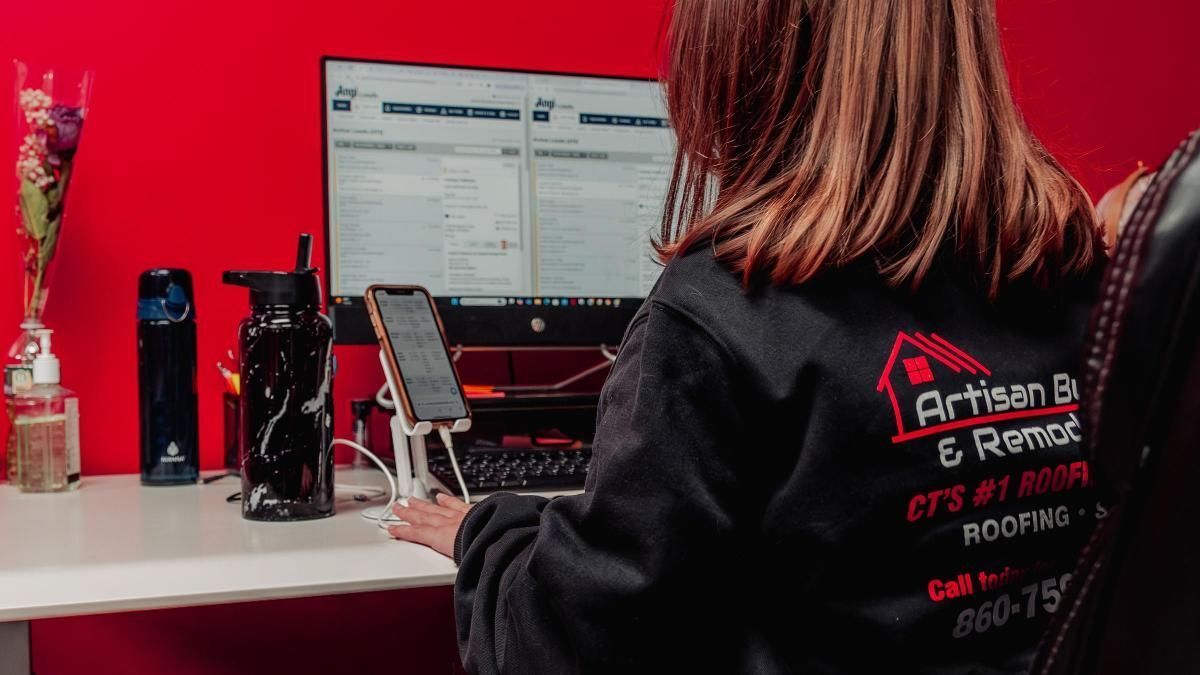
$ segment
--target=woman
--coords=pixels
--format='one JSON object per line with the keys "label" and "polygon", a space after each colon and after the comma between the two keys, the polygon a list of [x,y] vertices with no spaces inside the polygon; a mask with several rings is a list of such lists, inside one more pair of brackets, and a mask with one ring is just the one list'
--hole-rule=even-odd
{"label": "woman", "polygon": [[1019,672],[1025,670],[1048,614],[1056,610],[1081,542],[1098,515],[1086,489],[1088,468],[1079,459],[1075,368],[1102,243],[1091,206],[1080,187],[1029,133],[1009,93],[992,0],[716,0],[679,2],[671,22],[668,106],[679,144],[659,251],[667,264],[659,283],[632,323],[603,395],[586,493],[552,501],[527,496],[495,495],[470,510],[450,498],[396,510],[409,523],[391,532],[454,556],[460,565],[455,594],[460,647],[468,670],[475,673],[662,672],[746,673]]}

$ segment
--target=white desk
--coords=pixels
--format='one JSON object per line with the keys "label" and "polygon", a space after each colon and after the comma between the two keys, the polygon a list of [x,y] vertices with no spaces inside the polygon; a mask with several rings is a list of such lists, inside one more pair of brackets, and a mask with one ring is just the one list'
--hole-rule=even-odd
{"label": "white desk", "polygon": [[[238,503],[227,503],[225,498],[241,489],[237,478],[226,478],[208,485],[142,488],[136,475],[87,477],[77,492],[44,495],[22,494],[9,484],[0,485],[0,675],[15,672],[28,673],[28,621],[41,618],[452,584],[457,570],[451,560],[423,547],[394,540],[359,515],[365,506],[339,490],[336,516],[322,520],[291,523],[261,523],[242,520]],[[338,469],[338,483],[384,485],[383,477],[377,471]]]}

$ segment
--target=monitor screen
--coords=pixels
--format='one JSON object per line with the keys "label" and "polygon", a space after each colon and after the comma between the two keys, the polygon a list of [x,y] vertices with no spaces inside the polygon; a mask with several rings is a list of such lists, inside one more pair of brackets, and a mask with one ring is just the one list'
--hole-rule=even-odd
{"label": "monitor screen", "polygon": [[659,83],[647,80],[445,67],[326,58],[322,60],[328,300],[339,343],[368,343],[374,340],[363,306],[362,293],[371,284],[418,284],[435,296],[451,343],[472,346],[585,345],[614,344],[661,271],[651,244],[660,222],[675,147]]}

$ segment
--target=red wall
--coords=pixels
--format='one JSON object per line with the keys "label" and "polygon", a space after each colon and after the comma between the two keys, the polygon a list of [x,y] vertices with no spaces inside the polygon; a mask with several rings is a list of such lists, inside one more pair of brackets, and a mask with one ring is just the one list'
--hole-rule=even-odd
{"label": "red wall", "polygon": [[[187,267],[196,277],[198,298],[202,462],[206,469],[220,464],[220,383],[213,365],[233,343],[234,325],[246,311],[244,291],[219,285],[222,269],[289,266],[297,232],[322,232],[322,212],[317,60],[320,54],[644,76],[656,74],[655,40],[668,0],[615,0],[591,4],[560,0],[264,2],[220,0],[185,3],[156,0],[6,2],[0,22],[0,107],[13,86],[8,58],[91,64],[98,73],[47,316],[64,362],[64,383],[81,393],[84,473],[136,472],[137,443],[134,317],[135,280],[141,269],[166,265]],[[1034,128],[1095,194],[1131,168],[1134,159],[1159,160],[1191,127],[1200,126],[1200,57],[1189,29],[1200,21],[1196,3],[1101,0],[1001,0],[1001,17],[1016,86]],[[162,672],[188,662],[277,673],[272,653],[288,653],[290,629],[265,632],[257,648],[220,627],[240,624],[246,609],[214,608],[37,623],[35,659],[40,673],[82,672],[93,663],[125,664],[124,671]],[[330,618],[333,648],[368,650],[380,636],[375,622],[399,624],[399,618],[360,598],[265,603],[253,611],[281,617],[307,612]],[[379,382],[371,349],[339,349],[338,428],[346,433],[346,398],[370,394]],[[0,230],[0,339],[6,346],[19,321],[16,239]],[[439,620],[405,624],[433,648],[430,664],[451,661],[446,595],[441,591]],[[469,355],[462,365],[468,380],[504,378],[502,361]],[[549,379],[545,359],[519,358],[520,376],[532,380]],[[8,162],[12,123],[0,122],[0,169]],[[423,607],[428,594],[386,594],[389,603]],[[313,663],[302,655],[284,661],[300,672]],[[0,206],[12,209],[9,193],[2,192]]]}
{"label": "red wall", "polygon": [[[211,469],[220,465],[220,382],[213,364],[234,344],[234,328],[246,309],[246,292],[219,284],[222,269],[276,268],[291,264],[296,233],[323,231],[317,62],[321,54],[633,75],[656,74],[655,38],[663,18],[665,0],[617,0],[600,4],[537,0],[498,2],[382,2],[343,0],[335,4],[230,2],[180,3],[131,0],[63,0],[49,16],[40,3],[9,3],[0,26],[0,64],[12,58],[92,64],[98,74],[46,316],[63,359],[65,384],[81,393],[84,474],[137,471],[136,380],[134,317],[136,276],[146,267],[170,265],[189,268],[197,279],[202,463]],[[1200,91],[1194,85],[1200,60],[1184,30],[1200,18],[1194,3],[1142,3],[1139,13],[1114,0],[1001,0],[1002,18],[1018,90],[1034,126],[1093,192],[1098,192],[1136,159],[1157,160],[1189,129],[1200,123]],[[347,398],[371,393],[380,380],[370,348],[339,348],[337,420],[340,434],[347,430]],[[16,237],[0,237],[0,339],[6,347],[19,319]],[[467,379],[484,380],[507,376],[497,359],[473,354],[463,364]],[[518,358],[520,376],[536,380],[552,376],[535,370],[545,359]],[[0,165],[6,160],[13,124],[0,124]],[[0,66],[0,92],[12,91],[12,70]],[[5,191],[0,202],[7,210],[15,200]]]}
{"label": "red wall", "polygon": [[[221,461],[221,382],[214,365],[235,342],[235,325],[247,311],[246,290],[220,285],[222,270],[291,267],[297,232],[306,231],[323,236],[318,60],[322,54],[644,76],[656,74],[655,36],[664,12],[662,0],[617,0],[585,9],[573,2],[519,0],[502,2],[392,2],[341,0],[335,3],[236,2],[225,0],[192,3],[125,0],[56,2],[52,17],[39,2],[6,3],[0,33],[0,98],[12,91],[11,58],[92,64],[98,75],[81,146],[46,316],[63,362],[64,384],[80,393],[83,474],[138,471],[135,310],[137,274],[153,265],[189,268],[196,282],[200,376],[201,454],[203,468],[218,468]],[[371,394],[381,381],[372,349],[338,349],[337,418],[339,433],[348,433],[348,397]],[[15,239],[6,224],[0,237],[0,289],[17,289],[20,281]],[[18,292],[0,292],[0,337],[6,349],[20,319]],[[483,379],[508,374],[494,359],[470,355],[464,363],[467,378]],[[0,164],[7,165],[13,124],[0,122]],[[526,358],[518,365],[528,371],[542,361]],[[6,210],[16,201],[5,191],[0,198]],[[528,372],[532,379],[551,374]]]}
{"label": "red wall", "polygon": [[1200,21],[1200,4],[1175,0],[1155,2],[1131,2],[1127,0],[997,0],[1004,41],[1017,96],[1030,123],[1041,138],[1096,197],[1130,171],[1138,159],[1157,165],[1190,130],[1200,127],[1200,58],[1191,29]]}

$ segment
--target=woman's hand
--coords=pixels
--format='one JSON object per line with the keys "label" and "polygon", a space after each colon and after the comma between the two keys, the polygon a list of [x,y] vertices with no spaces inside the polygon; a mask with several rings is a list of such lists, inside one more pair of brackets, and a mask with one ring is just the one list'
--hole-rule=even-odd
{"label": "woman's hand", "polygon": [[439,493],[436,497],[436,504],[416,498],[409,498],[407,507],[398,503],[393,506],[393,513],[408,524],[388,527],[388,532],[396,539],[423,544],[448,557],[453,557],[453,549],[458,529],[471,506],[450,495]]}

